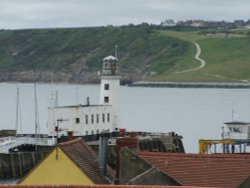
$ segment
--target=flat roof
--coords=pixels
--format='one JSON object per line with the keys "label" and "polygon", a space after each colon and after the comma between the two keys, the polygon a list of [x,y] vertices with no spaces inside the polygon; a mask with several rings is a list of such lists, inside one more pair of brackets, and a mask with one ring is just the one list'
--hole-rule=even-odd
{"label": "flat roof", "polygon": [[113,105],[84,105],[80,104],[78,105],[74,105],[64,106],[50,107],[48,108],[82,108],[97,107],[110,107]]}
{"label": "flat roof", "polygon": [[250,124],[250,122],[237,121],[234,121],[230,122],[226,122],[223,124],[232,125],[246,125]]}

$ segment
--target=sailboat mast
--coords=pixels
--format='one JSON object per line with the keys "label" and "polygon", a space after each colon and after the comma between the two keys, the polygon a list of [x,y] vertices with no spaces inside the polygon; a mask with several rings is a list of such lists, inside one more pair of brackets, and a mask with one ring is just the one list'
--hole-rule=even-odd
{"label": "sailboat mast", "polygon": [[38,122],[38,117],[37,102],[37,93],[36,84],[34,84],[34,92],[35,106],[35,134],[37,137],[39,127]]}
{"label": "sailboat mast", "polygon": [[19,87],[17,87],[17,91],[16,102],[16,120],[15,124],[16,136],[18,133],[18,128],[19,114]]}

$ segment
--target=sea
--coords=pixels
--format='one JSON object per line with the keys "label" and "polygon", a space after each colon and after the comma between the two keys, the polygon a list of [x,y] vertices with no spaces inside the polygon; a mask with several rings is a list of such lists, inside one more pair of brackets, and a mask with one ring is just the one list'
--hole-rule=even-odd
{"label": "sea", "polygon": [[[183,141],[186,153],[198,153],[198,143],[199,139],[221,139],[222,127],[225,127],[224,123],[234,120],[250,122],[250,89],[223,89],[201,88],[157,88],[121,86],[120,97],[120,128],[124,128],[129,131],[165,132],[163,133],[174,132],[183,136]],[[48,111],[48,107],[51,107],[55,102],[60,106],[82,104],[86,104],[87,97],[89,97],[90,104],[98,104],[100,85],[45,84],[37,83],[36,84],[12,83],[0,83],[0,129],[15,129],[16,125],[18,126],[18,133],[23,134],[30,134],[35,133],[35,109],[37,109],[37,114],[41,134],[47,134]],[[36,88],[37,100],[35,100],[35,88]],[[18,118],[15,117],[18,108]],[[19,94],[16,93],[19,89]],[[18,124],[15,123],[18,119]]]}

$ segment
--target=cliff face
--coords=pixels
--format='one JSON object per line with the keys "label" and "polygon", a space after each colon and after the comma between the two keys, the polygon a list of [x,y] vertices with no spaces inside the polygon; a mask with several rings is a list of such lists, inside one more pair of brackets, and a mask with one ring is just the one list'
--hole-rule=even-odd
{"label": "cliff face", "polygon": [[[74,73],[76,72],[71,73],[57,72],[56,73],[48,71],[35,71],[29,70],[31,71],[27,71],[5,72],[0,72],[0,81],[3,82],[51,82],[53,79],[53,82],[70,83],[77,83],[81,84],[92,83],[99,83],[100,79],[97,75],[97,73],[95,72],[90,72]],[[128,84],[134,81],[140,80],[147,79],[147,78],[149,74],[142,75],[133,73],[123,73],[122,76],[121,83],[124,84]]]}

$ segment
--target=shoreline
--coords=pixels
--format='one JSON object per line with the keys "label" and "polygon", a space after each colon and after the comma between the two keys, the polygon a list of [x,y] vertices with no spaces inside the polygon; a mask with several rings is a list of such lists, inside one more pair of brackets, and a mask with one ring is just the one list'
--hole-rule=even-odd
{"label": "shoreline", "polygon": [[148,87],[167,88],[220,88],[225,89],[223,88],[234,89],[249,89],[250,87],[250,83],[208,83],[190,82],[145,82],[141,81],[139,82],[135,82],[127,86],[132,87]]}
{"label": "shoreline", "polygon": [[[136,87],[142,87],[161,88],[213,88],[232,89],[250,89],[250,83],[219,83],[199,82],[153,82],[137,81],[139,82],[135,82],[127,84],[121,84],[121,86]],[[22,82],[14,81],[10,81],[8,82],[0,82],[0,85],[5,84],[26,84],[30,85],[35,84],[43,84],[62,85],[99,85],[99,83],[84,83],[64,82],[52,82],[54,83],[48,82],[40,82],[42,81],[36,82]]]}

